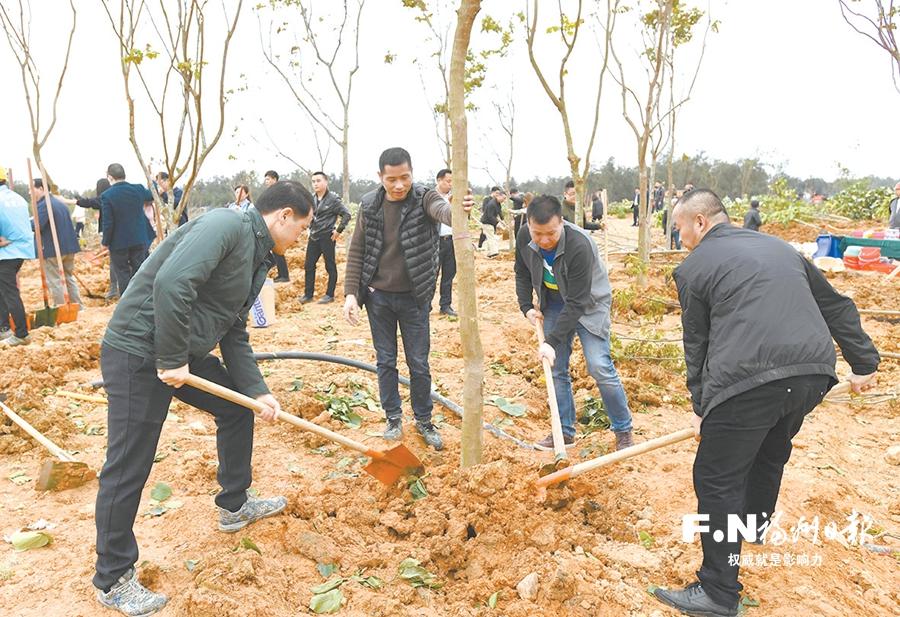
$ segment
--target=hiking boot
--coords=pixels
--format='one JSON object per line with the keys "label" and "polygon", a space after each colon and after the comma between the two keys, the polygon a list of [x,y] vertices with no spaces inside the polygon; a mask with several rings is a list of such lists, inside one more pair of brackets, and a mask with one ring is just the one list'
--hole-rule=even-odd
{"label": "hiking boot", "polygon": [[[554,449],[553,438],[552,433],[534,444],[537,449],[545,451],[553,451]],[[568,436],[564,435],[563,441],[566,448],[571,447],[575,441],[574,436]]]}
{"label": "hiking boot", "polygon": [[440,314],[446,315],[452,317],[458,317],[458,313],[451,307],[440,308]]}
{"label": "hiking boot", "polygon": [[308,295],[304,295],[300,297],[299,301],[301,304],[305,304],[313,301],[313,296]]}
{"label": "hiking boot", "polygon": [[326,304],[334,302],[334,297],[330,295],[325,295],[316,303],[321,304]]}
{"label": "hiking boot", "polygon": [[3,346],[8,347],[21,346],[30,344],[31,340],[30,335],[26,335],[24,338],[20,338],[14,335],[10,335],[1,341],[0,342]]}
{"label": "hiking boot", "polygon": [[618,451],[630,447],[634,446],[632,431],[625,431],[621,432],[614,432],[616,440],[616,450]]}
{"label": "hiking boot", "polygon": [[106,607],[120,612],[130,617],[145,617],[153,614],[162,609],[167,604],[167,596],[149,590],[138,582],[135,569],[131,568],[116,582],[107,593],[98,589],[96,595],[99,602]]}
{"label": "hiking boot", "polygon": [[387,422],[387,426],[383,434],[384,440],[398,441],[402,440],[402,418],[388,418]]}
{"label": "hiking boot", "polygon": [[731,607],[719,604],[709,598],[698,581],[681,590],[669,590],[658,588],[652,592],[659,601],[693,617],[736,617],[738,613],[738,602]]}
{"label": "hiking boot", "polygon": [[13,332],[12,331],[8,329],[3,329],[5,330],[0,330],[0,341],[6,340],[12,336],[13,336]]}
{"label": "hiking boot", "polygon": [[417,430],[423,438],[426,444],[438,451],[442,450],[444,446],[443,442],[435,426],[430,422],[417,422],[416,425]]}
{"label": "hiking boot", "polygon": [[281,496],[265,499],[248,496],[247,500],[237,512],[232,512],[219,507],[219,530],[228,533],[234,533],[252,523],[264,518],[272,516],[283,511],[287,504],[286,498]]}

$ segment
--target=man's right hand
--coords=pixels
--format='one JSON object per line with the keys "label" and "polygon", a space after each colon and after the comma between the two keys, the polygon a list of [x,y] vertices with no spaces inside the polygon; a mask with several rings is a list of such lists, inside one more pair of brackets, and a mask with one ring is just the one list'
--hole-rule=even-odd
{"label": "man's right hand", "polygon": [[344,316],[348,323],[353,326],[359,325],[359,307],[355,295],[347,295],[345,299],[345,303],[343,308]]}
{"label": "man's right hand", "polygon": [[540,310],[533,308],[526,312],[526,316],[532,325],[536,325],[538,320],[542,320],[543,316]]}
{"label": "man's right hand", "polygon": [[869,383],[874,379],[875,373],[859,376],[861,375],[851,374],[849,380],[852,392],[858,394],[862,393],[864,389],[868,389],[873,384]]}
{"label": "man's right hand", "polygon": [[186,364],[180,367],[171,369],[160,369],[157,371],[158,379],[167,385],[176,388],[182,387],[186,382],[190,374],[189,369],[189,365]]}

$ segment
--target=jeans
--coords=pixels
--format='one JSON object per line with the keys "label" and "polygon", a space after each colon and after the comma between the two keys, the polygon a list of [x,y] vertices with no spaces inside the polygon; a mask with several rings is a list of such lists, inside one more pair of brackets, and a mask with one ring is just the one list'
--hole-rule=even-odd
{"label": "jeans", "polygon": [[451,308],[452,302],[452,286],[456,271],[455,252],[452,235],[440,236],[439,252],[440,280],[440,308],[442,310]]}
{"label": "jeans", "polygon": [[[569,369],[569,362],[575,333],[581,341],[588,371],[597,384],[605,409],[610,420],[611,430],[615,432],[626,432],[632,430],[632,419],[625,392],[610,355],[610,341],[592,333],[579,323],[575,330],[563,344],[554,347],[556,358],[552,371],[555,392],[564,436],[575,436],[576,413]],[[547,306],[543,311],[545,337],[552,331],[562,311],[562,305]]]}
{"label": "jeans", "polygon": [[799,430],[806,415],[822,401],[832,379],[824,375],[807,375],[771,382],[731,398],[709,411],[701,426],[701,440],[697,450],[693,470],[694,489],[698,499],[698,513],[709,515],[709,531],[701,534],[703,561],[697,575],[707,595],[718,603],[731,606],[738,601],[742,586],[738,581],[739,565],[730,565],[729,555],[741,555],[741,540],[716,542],[713,535],[717,530],[727,534],[727,514],[745,515],[756,514],[757,528],[774,512],[785,465],[789,459],[792,448],[791,440]]}
{"label": "jeans", "polygon": [[433,404],[431,398],[431,379],[429,362],[430,342],[429,305],[418,306],[411,292],[398,293],[388,292],[375,289],[371,291],[365,302],[376,356],[380,403],[388,419],[398,419],[402,417],[397,365],[397,328],[399,327],[410,378],[410,400],[415,418],[418,422],[431,422]]}
{"label": "jeans", "polygon": [[14,322],[15,330],[14,334],[19,338],[23,338],[28,335],[26,314],[17,283],[17,275],[23,263],[23,259],[0,260],[0,329],[11,329],[10,316]]}
{"label": "jeans", "polygon": [[335,243],[329,235],[316,239],[310,238],[308,241],[305,262],[305,296],[312,297],[314,293],[317,262],[320,256],[324,256],[325,266],[328,277],[326,295],[334,298],[337,281],[337,270],[335,258]]}
{"label": "jeans", "polygon": [[124,294],[131,279],[136,273],[145,259],[148,257],[148,247],[144,245],[137,245],[124,249],[110,250],[110,263],[111,267],[114,271],[114,278],[117,284],[119,296]]}
{"label": "jeans", "polygon": [[[48,289],[55,305],[59,306],[65,303],[65,295],[63,292],[63,283],[61,279],[58,264],[56,258],[52,257],[47,260],[46,269],[46,274]],[[75,262],[75,254],[62,255],[63,271],[65,278],[65,283],[69,298],[69,302],[81,305],[81,300],[76,279],[74,278]]]}
{"label": "jeans", "polygon": [[[108,443],[106,460],[100,474],[95,513],[97,533],[95,587],[106,590],[138,560],[138,548],[133,529],[143,490],[151,471],[160,435],[172,396],[215,416],[218,459],[217,479],[222,489],[214,499],[217,506],[236,512],[243,504],[252,479],[251,468],[254,416],[250,410],[188,386],[175,389],[158,380],[153,356],[141,357],[103,345],[101,349],[101,369],[108,398]],[[235,384],[217,357],[209,355],[189,363],[192,373],[234,390]]]}

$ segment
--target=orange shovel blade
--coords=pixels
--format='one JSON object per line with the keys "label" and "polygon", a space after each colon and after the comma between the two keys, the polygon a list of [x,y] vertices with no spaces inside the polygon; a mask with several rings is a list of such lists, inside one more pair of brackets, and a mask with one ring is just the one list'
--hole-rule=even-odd
{"label": "orange shovel blade", "polygon": [[386,485],[393,485],[400,477],[411,475],[421,475],[424,470],[424,465],[405,445],[400,444],[386,451],[378,451],[374,450],[367,453],[372,459],[363,469],[376,479]]}
{"label": "orange shovel blade", "polygon": [[77,320],[79,305],[76,303],[67,303],[69,304],[64,304],[57,307],[57,324],[73,322]]}

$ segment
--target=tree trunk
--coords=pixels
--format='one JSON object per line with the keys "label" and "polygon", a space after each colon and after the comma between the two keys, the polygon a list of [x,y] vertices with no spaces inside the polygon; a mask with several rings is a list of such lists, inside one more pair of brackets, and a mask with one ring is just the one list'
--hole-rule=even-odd
{"label": "tree trunk", "polygon": [[649,267],[650,259],[650,227],[649,223],[647,191],[648,187],[648,172],[646,163],[641,155],[639,162],[639,216],[638,239],[638,254],[640,266],[637,278],[637,285],[645,288],[648,284],[647,271]]}
{"label": "tree trunk", "polygon": [[464,71],[473,23],[480,9],[481,0],[460,0],[456,29],[453,40],[450,73],[449,115],[452,134],[452,223],[456,258],[460,317],[459,323],[464,362],[463,420],[462,424],[461,465],[464,469],[482,462],[483,411],[483,386],[484,370],[483,353],[478,324],[474,257],[467,216],[463,209],[462,199],[468,193],[467,124],[465,105]]}
{"label": "tree trunk", "polygon": [[349,126],[347,119],[346,112],[345,115],[342,142],[341,146],[342,150],[342,199],[345,206],[349,207],[350,201],[350,186],[349,163],[349,144],[348,140]]}

